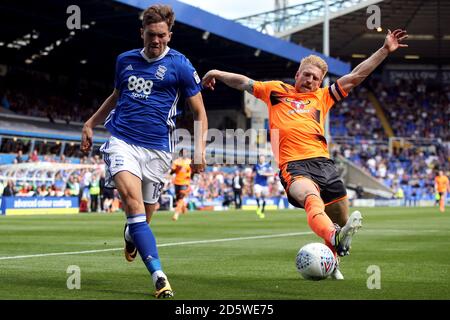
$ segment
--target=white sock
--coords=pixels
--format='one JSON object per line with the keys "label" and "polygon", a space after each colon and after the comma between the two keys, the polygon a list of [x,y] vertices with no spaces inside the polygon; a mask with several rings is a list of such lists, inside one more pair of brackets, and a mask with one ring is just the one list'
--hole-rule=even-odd
{"label": "white sock", "polygon": [[152,274],[152,276],[153,284],[156,285],[156,282],[159,277],[163,277],[163,278],[167,279],[167,278],[163,271],[162,270],[158,270],[156,271]]}
{"label": "white sock", "polygon": [[129,226],[127,225],[125,232],[125,239],[129,242],[134,243],[134,242],[129,232]]}

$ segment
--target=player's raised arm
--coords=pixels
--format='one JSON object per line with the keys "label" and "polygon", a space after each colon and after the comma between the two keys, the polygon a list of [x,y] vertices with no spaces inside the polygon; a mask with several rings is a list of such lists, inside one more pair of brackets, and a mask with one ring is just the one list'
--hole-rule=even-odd
{"label": "player's raised arm", "polygon": [[81,148],[80,148],[82,152],[88,152],[92,146],[93,140],[92,142],[93,136],[93,129],[98,125],[104,122],[106,118],[114,107],[116,106],[117,101],[119,97],[119,91],[116,89],[114,89],[113,93],[105,100],[94,115],[92,115],[90,119],[86,121],[83,127],[82,132],[82,137]]}
{"label": "player's raised arm", "polygon": [[193,172],[196,173],[204,171],[206,164],[206,142],[208,126],[208,121],[201,93],[200,92],[195,95],[191,97],[187,98],[187,102],[191,109],[193,114],[194,121],[200,124],[201,128],[200,132],[194,132],[197,134],[194,138],[195,145],[194,148],[194,153]]}
{"label": "player's raised arm", "polygon": [[239,74],[226,72],[218,70],[209,70],[204,76],[202,80],[202,85],[207,88],[213,90],[217,80],[218,80],[224,83],[228,86],[235,89],[242,91],[247,91],[253,95],[253,86],[254,80],[251,79],[243,75]]}
{"label": "player's raised arm", "polygon": [[345,92],[348,92],[352,89],[357,86],[365,80],[382,62],[389,54],[395,51],[399,48],[408,47],[408,45],[402,43],[408,36],[406,30],[398,29],[392,32],[389,29],[385,39],[384,45],[373,54],[367,59],[354,68],[352,72],[338,79],[338,83]]}

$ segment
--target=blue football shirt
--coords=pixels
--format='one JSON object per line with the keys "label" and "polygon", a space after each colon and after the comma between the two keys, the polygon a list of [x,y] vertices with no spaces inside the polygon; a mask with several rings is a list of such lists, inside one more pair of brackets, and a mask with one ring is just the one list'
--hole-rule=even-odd
{"label": "blue football shirt", "polygon": [[178,113],[177,106],[180,96],[192,97],[201,91],[201,81],[196,71],[188,59],[182,54],[168,47],[161,56],[151,59],[146,56],[143,49],[136,49],[125,52],[119,55],[116,62],[115,77],[115,87],[120,93],[116,107],[111,112],[105,121],[105,126],[112,135],[130,144],[147,148],[172,152],[174,148],[173,132],[175,128],[175,119]]}
{"label": "blue football shirt", "polygon": [[256,172],[255,179],[255,184],[257,184],[263,186],[267,186],[268,184],[268,177],[263,174],[273,173],[273,170],[269,162],[265,162],[267,163],[259,164],[259,163],[254,166],[254,171]]}

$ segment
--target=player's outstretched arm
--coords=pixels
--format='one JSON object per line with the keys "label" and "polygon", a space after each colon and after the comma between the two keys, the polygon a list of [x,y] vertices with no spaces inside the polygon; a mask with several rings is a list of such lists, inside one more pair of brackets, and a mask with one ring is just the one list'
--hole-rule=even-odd
{"label": "player's outstretched arm", "polygon": [[195,95],[191,97],[187,98],[187,102],[191,109],[193,113],[193,117],[195,122],[194,125],[198,124],[201,126],[201,130],[194,130],[195,134],[194,141],[195,145],[194,146],[193,173],[204,172],[206,165],[206,142],[208,126],[208,121],[202,97],[200,92]]}
{"label": "player's outstretched arm", "polygon": [[389,54],[395,51],[399,48],[408,47],[408,45],[402,43],[408,36],[406,30],[398,29],[392,32],[389,29],[385,39],[384,45],[367,59],[365,60],[352,70],[353,71],[337,80],[339,84],[345,92],[349,92],[352,89],[357,86],[365,80],[382,62]]}
{"label": "player's outstretched arm", "polygon": [[243,75],[239,74],[226,72],[218,70],[209,70],[204,76],[202,80],[202,85],[207,88],[213,90],[217,80],[218,80],[224,83],[228,86],[235,89],[242,91],[247,91],[253,95],[253,86],[254,80],[251,79]]}
{"label": "player's outstretched arm", "polygon": [[90,119],[86,121],[83,127],[82,132],[82,139],[80,148],[82,152],[87,152],[91,149],[93,141],[92,142],[93,136],[93,129],[98,125],[104,122],[106,118],[114,107],[115,107],[119,96],[119,91],[116,89],[114,89],[113,93],[107,98],[99,108],[94,115],[92,115]]}

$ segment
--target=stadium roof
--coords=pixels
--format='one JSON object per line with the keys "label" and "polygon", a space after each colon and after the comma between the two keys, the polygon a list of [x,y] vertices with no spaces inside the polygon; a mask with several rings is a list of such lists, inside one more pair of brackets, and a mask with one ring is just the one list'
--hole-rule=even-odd
{"label": "stadium roof", "polygon": [[[143,9],[154,3],[164,2],[171,5],[177,14],[173,40],[170,45],[187,55],[194,62],[213,67],[226,67],[252,74],[257,78],[285,76],[281,66],[285,66],[289,61],[297,64],[300,58],[312,53],[320,54],[304,47],[276,38],[261,33],[235,22],[228,20],[175,0],[153,1],[127,0],[111,1],[102,0],[86,1],[52,0],[38,1],[17,1],[5,0],[0,6],[0,49],[3,63],[13,62],[23,65],[25,60],[29,59],[33,60],[33,66],[40,65],[46,69],[63,62],[65,70],[71,67],[79,68],[80,61],[86,60],[86,66],[91,65],[112,69],[111,59],[115,59],[116,54],[128,49],[143,46],[139,34],[140,22],[138,18]],[[73,30],[72,35],[65,24],[72,12],[68,13],[67,8],[73,4],[79,5],[81,12],[82,30]],[[350,64],[324,56],[329,65],[330,72],[336,75],[343,75],[350,70]],[[33,55],[41,56],[37,59],[32,59]],[[267,66],[261,71],[261,65]]]}
{"label": "stadium roof", "polygon": [[[330,72],[336,75],[343,75],[349,72],[350,64],[328,57],[324,56],[320,53],[278,38],[273,37],[243,26],[243,25],[215,15],[205,11],[176,0],[165,0],[164,3],[171,5],[176,13],[176,17],[177,21],[190,26],[216,35],[240,44],[264,51],[275,56],[279,56],[296,63],[303,57],[312,54],[317,54],[322,56],[328,63]],[[148,8],[149,4],[162,2],[160,1],[130,0],[117,0],[115,1],[142,9]],[[249,59],[255,59],[254,56]]]}
{"label": "stadium roof", "polygon": [[[139,31],[141,26],[139,16],[143,8],[152,3],[162,2],[171,4],[175,10],[177,19],[173,30],[174,34],[170,46],[184,53],[191,61],[201,75],[214,68],[245,74],[254,79],[292,79],[298,67],[298,59],[312,51],[282,40],[267,36],[251,29],[175,0],[158,1],[58,0],[29,1],[3,0],[0,5],[0,64],[19,66],[24,69],[41,71],[52,74],[65,74],[69,86],[74,79],[83,79],[96,80],[112,88],[115,59],[121,52],[143,46]],[[231,108],[240,109],[241,93],[220,85],[214,94],[204,92],[209,108]],[[72,12],[67,13],[67,8],[74,3],[81,8],[81,30],[68,30],[66,23]],[[329,58],[331,72],[338,75],[349,71],[351,65]],[[99,99],[103,99],[105,92],[99,92]]]}
{"label": "stadium roof", "polygon": [[[415,60],[421,63],[450,63],[450,25],[447,21],[450,17],[450,1],[439,0],[330,0],[330,17],[335,19],[330,20],[330,55],[349,62],[356,53],[361,58],[369,55],[382,44],[387,29],[403,28],[407,30],[410,36],[408,40],[409,48],[399,51],[392,56],[391,61],[402,62],[411,62],[405,56],[419,56]],[[323,14],[323,1],[311,0],[306,3],[288,7],[284,9],[259,14],[241,18],[236,21],[260,30],[272,25],[272,30],[277,31],[278,36],[290,35],[291,42],[316,50],[322,50]],[[380,8],[382,33],[368,29],[366,21],[372,13],[367,13],[367,7],[374,4]]]}
{"label": "stadium roof", "polygon": [[[76,79],[96,80],[112,89],[115,58],[120,53],[143,45],[139,33],[141,8],[160,1],[122,0],[118,1],[98,0],[55,0],[29,1],[3,0],[0,6],[0,63],[55,74],[64,74],[68,79],[68,87]],[[201,75],[212,67],[245,74],[253,79],[291,79],[298,68],[297,60],[310,49],[322,51],[322,24],[318,24],[293,34],[292,41],[303,44],[304,48],[262,34],[233,22],[175,0],[165,0],[175,8],[177,18],[170,46],[181,51],[190,59]],[[406,27],[411,34],[420,36],[409,40],[409,48],[398,54],[398,62],[405,62],[403,54],[417,54],[433,64],[450,58],[450,33],[448,25],[443,22],[445,16],[450,17],[449,1],[398,0],[370,1],[381,7],[381,20],[383,28]],[[369,54],[381,45],[383,34],[366,29],[367,14],[363,8],[331,20],[330,27],[331,42],[330,47],[331,56],[339,57],[343,61],[350,61],[352,54]],[[223,86],[218,86],[214,94],[204,90],[204,96],[209,109],[240,108],[241,93]],[[81,9],[82,28],[71,35],[65,24],[70,14],[66,12],[68,5],[77,4]],[[99,92],[99,101],[105,97],[105,92]],[[343,68],[350,65],[336,63]],[[26,64],[25,60],[33,60],[31,64]],[[8,48],[11,44],[19,48]],[[436,41],[440,34],[441,41]]]}

